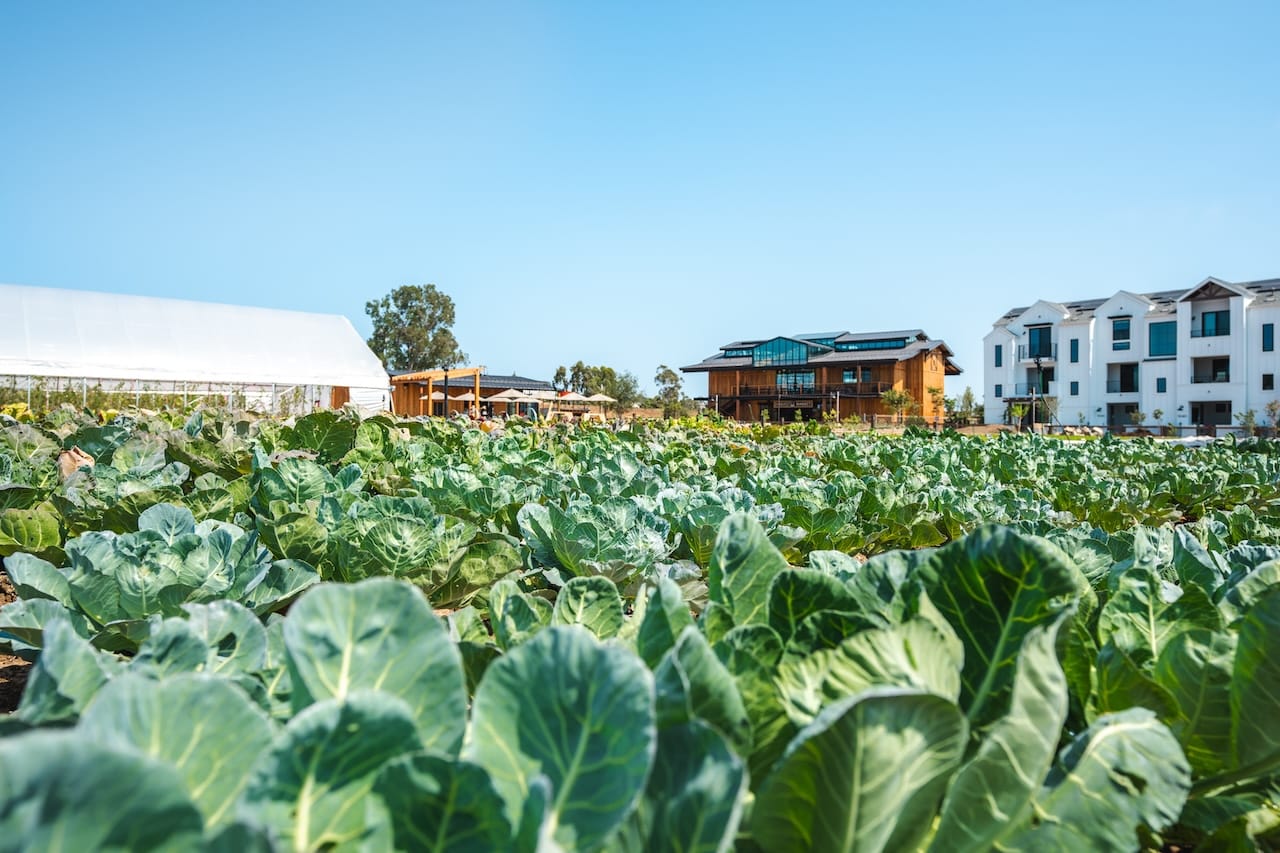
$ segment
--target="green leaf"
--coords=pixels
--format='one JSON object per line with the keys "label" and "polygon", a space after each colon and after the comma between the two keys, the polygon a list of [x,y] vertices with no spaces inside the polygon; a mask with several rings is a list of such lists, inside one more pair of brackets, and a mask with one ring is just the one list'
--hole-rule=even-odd
{"label": "green leaf", "polygon": [[256,759],[272,742],[272,728],[265,714],[253,705],[249,698],[227,680],[199,674],[182,674],[158,682],[127,673],[106,684],[83,714],[79,727],[88,740],[122,749],[132,748],[178,770],[186,792],[204,816],[206,827],[216,828],[234,819],[234,803],[247,783]]}
{"label": "green leaf", "polygon": [[18,552],[25,552],[44,557],[59,556],[62,540],[59,519],[55,513],[44,507],[48,504],[29,509],[0,509],[0,557],[8,557]]}
{"label": "green leaf", "polygon": [[1031,804],[1050,768],[1067,711],[1067,684],[1055,653],[1055,642],[1061,621],[1053,626],[1038,628],[1028,634],[1018,658],[1008,712],[985,733],[972,757],[952,779],[930,850],[976,853],[996,848],[1002,839],[1032,819]]}
{"label": "green leaf", "polygon": [[637,652],[650,668],[656,667],[664,654],[672,647],[685,628],[695,624],[678,586],[668,578],[660,578],[648,599],[636,638]]}
{"label": "green leaf", "polygon": [[734,513],[722,524],[712,552],[709,571],[710,599],[726,606],[732,615],[734,625],[767,624],[770,586],[775,576],[789,568],[786,560],[770,541],[758,521],[746,513]]}
{"label": "green leaf", "polygon": [[1094,707],[1099,712],[1114,712],[1137,706],[1148,708],[1155,712],[1162,721],[1171,722],[1177,717],[1177,707],[1173,696],[1112,641],[1108,641],[1098,654],[1095,669]]}
{"label": "green leaf", "polygon": [[835,649],[819,651],[805,658],[784,661],[778,669],[777,682],[786,702],[788,716],[798,725],[808,725],[822,708],[838,700],[873,687],[902,687],[936,694],[955,702],[959,695],[961,661],[952,656],[943,633],[934,625],[923,619],[917,618],[889,628],[868,630],[851,636]]}
{"label": "green leaf", "polygon": [[114,673],[106,658],[77,633],[67,620],[57,619],[45,627],[41,654],[31,669],[17,712],[20,718],[32,725],[74,721],[98,691]]}
{"label": "green leaf", "polygon": [[681,635],[676,644],[663,659],[654,675],[660,683],[664,678],[664,670],[670,668],[679,672],[679,678],[673,680],[684,689],[684,702],[687,712],[676,721],[681,723],[697,717],[713,726],[725,736],[740,755],[751,755],[752,739],[751,725],[740,694],[731,674],[715,655],[696,627],[689,626]]}
{"label": "green leaf", "polygon": [[930,600],[952,625],[964,644],[961,703],[972,725],[984,726],[1005,715],[1019,654],[1026,635],[1034,627],[1051,623],[1077,589],[1076,574],[1065,554],[1045,540],[1020,534],[1007,528],[988,526],[934,552],[919,568]]}
{"label": "green leaf", "polygon": [[1135,564],[1120,575],[1117,589],[1100,612],[1098,626],[1098,639],[1104,646],[1109,639],[1141,666],[1154,661],[1167,643],[1181,631],[1202,628],[1212,631],[1221,629],[1222,621],[1218,611],[1203,590],[1197,586],[1182,588],[1163,580],[1156,571],[1144,565]]}
{"label": "green leaf", "polygon": [[525,641],[546,626],[550,625],[553,611],[552,605],[544,599],[523,593],[512,580],[503,580],[495,583],[490,592],[490,606],[491,624],[495,640],[502,649],[508,650]]}
{"label": "green leaf", "polygon": [[5,558],[4,567],[19,597],[23,599],[41,598],[54,600],[68,608],[74,608],[70,586],[65,575],[46,560],[41,559],[30,554],[18,553]]}
{"label": "green leaf", "polygon": [[398,758],[385,766],[374,787],[374,793],[382,798],[391,817],[397,849],[429,851],[475,851],[481,853],[509,848],[513,829],[505,816],[503,801],[494,788],[487,772],[480,766],[427,753],[419,753]]}
{"label": "green leaf", "polygon": [[1280,587],[1275,587],[1257,600],[1239,624],[1237,645],[1231,689],[1231,712],[1234,735],[1233,743],[1235,766],[1242,769],[1257,768],[1254,773],[1261,777],[1264,768],[1273,773],[1280,764],[1280,730],[1275,723],[1280,717]]}
{"label": "green leaf", "polygon": [[475,695],[466,757],[486,768],[506,803],[509,822],[519,826],[523,805],[535,775],[546,774],[552,788],[547,810],[555,841],[567,849],[591,849],[605,840],[631,811],[642,792],[652,761],[656,743],[653,676],[637,657],[621,647],[602,645],[588,632],[576,626],[556,626],[545,629],[490,665]]}
{"label": "green leaf", "polygon": [[322,410],[307,414],[297,420],[292,432],[292,447],[296,449],[306,449],[315,451],[322,462],[332,462],[342,458],[353,447],[357,428],[351,420],[341,418],[336,412]]}
{"label": "green leaf", "polygon": [[465,729],[466,705],[465,679],[459,653],[449,639],[446,626],[433,612],[425,597],[411,585],[383,578],[348,586],[327,584],[313,588],[296,602],[285,624],[284,633],[293,690],[294,708],[302,708],[320,699],[342,699],[360,689],[379,690],[407,702],[425,746],[445,754],[456,755]]}
{"label": "green leaf", "polygon": [[614,637],[623,625],[622,602],[616,586],[610,579],[600,576],[570,578],[559,592],[554,607],[551,623],[561,625],[578,624],[586,628],[598,638],[603,640]]}
{"label": "green leaf", "polygon": [[768,850],[871,851],[913,849],[929,829],[946,784],[963,755],[968,729],[964,716],[954,703],[935,695],[882,687],[832,704],[797,735],[757,796],[750,823],[755,841]]}
{"label": "green leaf", "polygon": [[93,850],[130,851],[186,851],[200,849],[203,829],[201,816],[184,792],[183,783],[175,770],[132,751],[122,751],[95,744],[71,731],[38,731],[0,740],[0,847],[6,849],[74,853]]}
{"label": "green leaf", "polygon": [[854,613],[859,609],[857,601],[841,580],[813,569],[794,569],[777,574],[770,585],[768,603],[768,623],[786,643],[806,618],[822,610]]}
{"label": "green leaf", "polygon": [[1195,629],[1179,634],[1166,644],[1154,668],[1154,680],[1172,697],[1178,715],[1171,727],[1197,776],[1206,776],[1223,770],[1230,761],[1232,742],[1231,688],[1233,664],[1236,652],[1235,634]]}
{"label": "green leaf", "polygon": [[1040,821],[1004,842],[1006,849],[1031,851],[1048,850],[1106,850],[1139,849],[1139,827],[1159,832],[1178,819],[1190,786],[1190,769],[1172,733],[1146,708],[1135,708],[1099,718],[1064,749],[1032,806]]}
{"label": "green leaf", "polygon": [[741,818],[747,787],[746,767],[719,733],[701,721],[660,729],[653,770],[646,786],[645,796],[631,821],[638,836],[636,848],[652,852],[676,850],[692,853],[717,853],[730,849]]}
{"label": "green leaf", "polygon": [[320,582],[320,578],[315,569],[305,562],[293,560],[275,560],[258,582],[249,586],[241,600],[244,605],[260,616],[282,609],[291,603],[306,590]]}
{"label": "green leaf", "polygon": [[240,814],[254,825],[270,832],[277,846],[296,850],[355,849],[389,830],[387,816],[366,809],[366,802],[384,766],[397,758],[422,750],[411,712],[402,700],[384,693],[362,691],[346,695],[345,701],[330,699],[318,703],[297,714],[258,762],[253,776],[240,799]]}

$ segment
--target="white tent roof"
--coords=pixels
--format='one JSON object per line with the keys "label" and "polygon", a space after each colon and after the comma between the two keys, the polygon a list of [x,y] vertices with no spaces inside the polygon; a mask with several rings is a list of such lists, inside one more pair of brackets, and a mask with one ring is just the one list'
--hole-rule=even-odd
{"label": "white tent roof", "polygon": [[386,390],[390,383],[381,363],[345,316],[151,297],[0,284],[0,375],[81,377],[103,379],[337,386]]}

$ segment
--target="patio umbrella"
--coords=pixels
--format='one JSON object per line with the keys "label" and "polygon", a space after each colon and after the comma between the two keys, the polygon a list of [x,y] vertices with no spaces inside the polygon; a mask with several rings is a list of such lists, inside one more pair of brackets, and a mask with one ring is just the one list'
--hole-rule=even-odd
{"label": "patio umbrella", "polygon": [[588,402],[607,403],[616,402],[616,399],[602,393],[597,393],[585,398]]}
{"label": "patio umbrella", "polygon": [[569,391],[569,392],[559,395],[556,399],[560,401],[567,402],[587,401],[592,398],[586,397],[579,393],[574,391]]}
{"label": "patio umbrella", "polygon": [[522,392],[509,388],[500,392],[490,395],[484,399],[491,401],[513,401],[517,398],[524,396]]}
{"label": "patio umbrella", "polygon": [[[441,401],[445,399],[444,393],[440,391],[433,391],[430,395],[430,400],[435,401]],[[425,394],[420,396],[420,399],[428,399],[428,395]]]}

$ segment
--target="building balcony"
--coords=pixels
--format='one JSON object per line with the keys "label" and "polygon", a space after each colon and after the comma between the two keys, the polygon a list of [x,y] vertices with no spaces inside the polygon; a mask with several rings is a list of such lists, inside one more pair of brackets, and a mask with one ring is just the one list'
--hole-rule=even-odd
{"label": "building balcony", "polygon": [[1138,393],[1139,389],[1136,381],[1122,380],[1108,380],[1106,384],[1106,393],[1110,394],[1125,393]]}
{"label": "building balcony", "polygon": [[1046,345],[1042,344],[1038,346],[1019,345],[1017,349],[1017,361],[1034,361],[1038,359],[1041,361],[1055,361],[1057,358],[1057,343]]}
{"label": "building balcony", "polygon": [[1223,372],[1213,374],[1193,375],[1190,380],[1194,384],[1230,383],[1229,373]]}
{"label": "building balcony", "polygon": [[1226,337],[1230,335],[1230,329],[1214,329],[1192,328],[1190,331],[1191,338],[1201,338]]}
{"label": "building balcony", "polygon": [[1013,386],[1013,394],[1005,396],[1006,400],[1011,396],[1015,398],[1048,397],[1057,397],[1057,381],[1044,382],[1018,383]]}

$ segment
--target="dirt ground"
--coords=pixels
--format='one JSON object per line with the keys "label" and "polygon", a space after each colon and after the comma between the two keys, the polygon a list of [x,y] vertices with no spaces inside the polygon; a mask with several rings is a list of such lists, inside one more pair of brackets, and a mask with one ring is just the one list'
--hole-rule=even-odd
{"label": "dirt ground", "polygon": [[[0,714],[9,713],[16,710],[29,673],[30,664],[20,658],[0,653]],[[16,595],[7,575],[0,569],[0,607],[16,599]]]}

